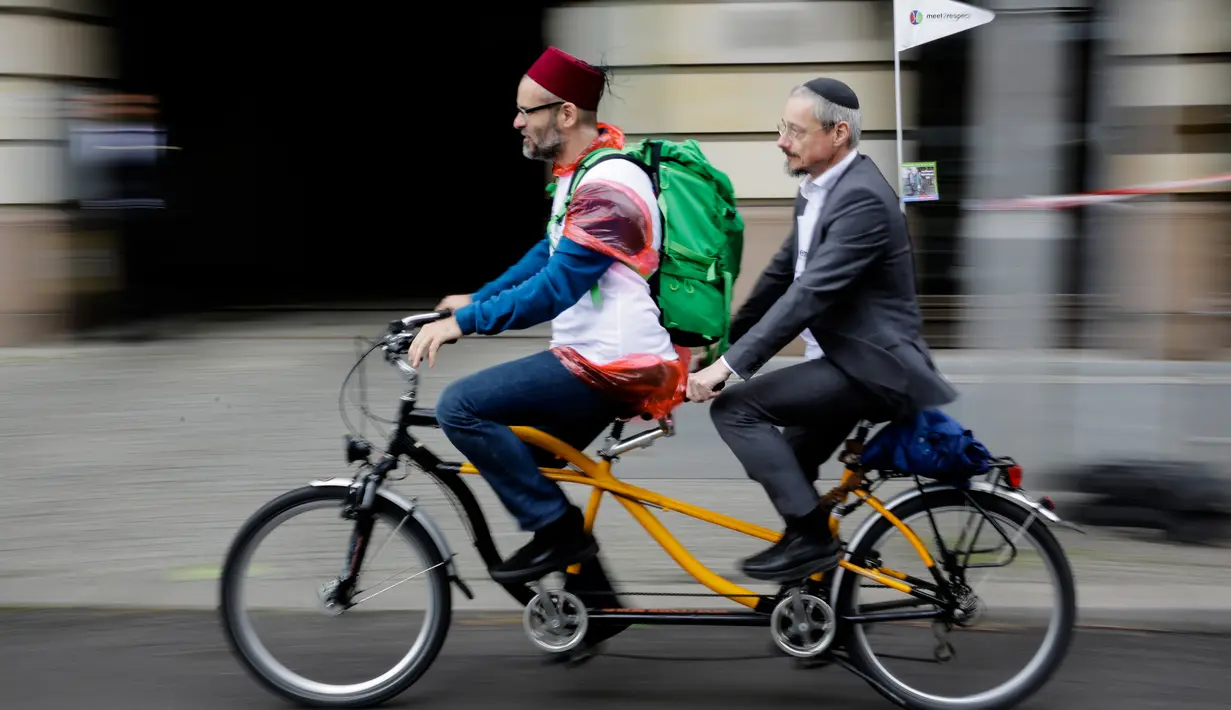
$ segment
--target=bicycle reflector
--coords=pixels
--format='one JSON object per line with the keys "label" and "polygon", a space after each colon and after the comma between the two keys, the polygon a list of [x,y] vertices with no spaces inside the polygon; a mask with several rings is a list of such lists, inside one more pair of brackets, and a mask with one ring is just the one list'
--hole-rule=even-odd
{"label": "bicycle reflector", "polygon": [[1014,464],[1006,469],[1006,477],[1011,488],[1015,489],[1019,489],[1021,486],[1023,475],[1023,471],[1020,465]]}

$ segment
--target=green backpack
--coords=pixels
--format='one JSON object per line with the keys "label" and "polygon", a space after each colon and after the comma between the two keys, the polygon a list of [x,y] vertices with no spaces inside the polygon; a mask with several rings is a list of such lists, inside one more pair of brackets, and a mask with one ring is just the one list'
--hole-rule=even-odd
{"label": "green backpack", "polygon": [[[650,278],[651,291],[661,312],[660,321],[668,331],[673,343],[687,348],[709,347],[705,361],[712,361],[728,349],[734,284],[739,274],[742,255],[744,223],[737,210],[734,190],[728,177],[709,162],[694,139],[681,142],[646,139],[621,149],[607,148],[597,150],[584,157],[571,182],[570,191],[548,229],[565,216],[573,191],[586,171],[608,159],[628,159],[640,166],[651,179],[664,224],[659,268]],[[591,295],[599,303],[597,285]]]}

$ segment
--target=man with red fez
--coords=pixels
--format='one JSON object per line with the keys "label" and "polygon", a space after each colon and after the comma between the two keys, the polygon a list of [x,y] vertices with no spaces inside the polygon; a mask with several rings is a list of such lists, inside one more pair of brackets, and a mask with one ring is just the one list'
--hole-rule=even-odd
{"label": "man with red fez", "polygon": [[449,441],[480,471],[523,530],[534,533],[530,542],[488,572],[499,583],[528,583],[597,555],[598,544],[584,529],[582,514],[556,483],[542,475],[534,450],[518,439],[508,427],[517,425],[537,428],[581,450],[614,421],[644,412],[660,416],[683,400],[687,377],[687,352],[674,349],[646,280],[656,270],[662,223],[652,183],[639,164],[623,159],[604,160],[587,168],[575,190],[570,183],[582,158],[598,148],[623,148],[624,134],[616,127],[597,121],[597,111],[607,79],[604,72],[554,47],[548,47],[520,81],[513,128],[521,134],[524,156],[553,164],[552,217],[545,236],[517,264],[473,294],[447,296],[437,308],[454,310],[453,317],[424,326],[407,355],[415,367],[424,357],[433,366],[439,346],[468,334],[490,334],[552,322],[551,349],[474,373],[451,383],[441,394],[434,412]]}

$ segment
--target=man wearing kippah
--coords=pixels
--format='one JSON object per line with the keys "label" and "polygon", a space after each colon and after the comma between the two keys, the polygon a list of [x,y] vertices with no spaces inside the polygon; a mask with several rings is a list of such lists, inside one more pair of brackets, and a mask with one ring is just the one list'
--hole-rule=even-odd
{"label": "man wearing kippah", "polygon": [[607,78],[602,71],[552,46],[547,49],[519,82],[513,128],[521,134],[524,156],[553,164],[552,217],[545,236],[515,266],[473,294],[447,296],[437,307],[455,310],[453,317],[426,325],[412,343],[408,356],[415,367],[425,355],[431,365],[441,344],[469,334],[490,334],[552,322],[551,349],[475,373],[451,383],[441,394],[434,412],[449,441],[479,470],[523,530],[535,533],[529,543],[488,572],[499,583],[527,583],[595,556],[599,545],[584,529],[583,516],[556,483],[542,475],[533,451],[508,428],[517,425],[537,428],[581,450],[617,419],[644,413],[648,402],[683,401],[688,351],[677,351],[663,325],[647,279],[656,270],[662,225],[653,185],[643,168],[628,159],[604,159],[587,168],[575,187],[572,182],[582,158],[601,148],[624,148],[624,135],[617,127],[597,121],[597,111]]}
{"label": "man wearing kippah", "polygon": [[[861,420],[887,421],[916,409],[943,405],[956,399],[956,392],[936,369],[921,335],[921,316],[916,297],[912,251],[906,223],[895,192],[873,161],[857,151],[860,135],[860,102],[849,86],[831,78],[817,78],[791,90],[779,128],[778,148],[786,155],[786,172],[801,179],[795,202],[795,225],[732,321],[732,347],[717,362],[689,377],[689,400],[714,399],[710,411],[717,430],[751,477],[764,487],[787,528],[777,544],[743,561],[742,570],[753,579],[793,582],[836,567],[841,549],[828,527],[830,510],[814,487],[820,468]],[[754,374],[786,345],[800,335],[806,341],[805,361],[753,378]],[[715,393],[713,388],[737,373],[744,382]]]}

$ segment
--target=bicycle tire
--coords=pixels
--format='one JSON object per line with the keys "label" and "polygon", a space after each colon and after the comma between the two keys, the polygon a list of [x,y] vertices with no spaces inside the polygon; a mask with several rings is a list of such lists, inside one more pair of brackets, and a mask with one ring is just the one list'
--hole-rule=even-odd
{"label": "bicycle tire", "polygon": [[[856,625],[843,630],[847,649],[859,669],[903,699],[911,710],[1006,710],[1026,700],[1046,684],[1065,659],[1071,644],[1076,622],[1076,586],[1071,566],[1060,544],[1041,518],[1036,518],[1025,531],[1056,572],[1060,602],[1058,612],[1047,635],[1050,643],[1042,660],[1034,659],[1017,675],[996,689],[966,698],[945,698],[916,691],[894,677],[877,660],[860,628]],[[968,505],[965,493],[955,489],[930,492],[908,501],[892,511],[902,521],[927,511]],[[1006,519],[1021,527],[1030,518],[1030,510],[996,495],[980,491],[969,491],[970,495],[988,514]],[[874,550],[884,535],[896,529],[887,519],[880,515],[850,554],[856,559],[862,559]],[[858,574],[846,573],[841,582],[836,612],[839,618],[856,613],[854,607],[854,587],[863,579]],[[924,531],[916,531],[925,539]]]}
{"label": "bicycle tire", "polygon": [[452,598],[450,584],[444,567],[442,554],[425,528],[396,504],[380,496],[375,497],[374,512],[396,522],[405,517],[400,533],[428,557],[424,561],[430,569],[426,573],[435,604],[433,608],[436,613],[424,620],[428,628],[419,653],[402,672],[368,690],[348,694],[315,692],[297,685],[267,665],[247,634],[241,619],[236,614],[238,575],[254,544],[269,524],[295,509],[324,501],[341,506],[347,493],[346,488],[306,486],[286,493],[267,503],[247,520],[235,537],[227,553],[220,580],[220,616],[229,646],[253,677],[269,690],[286,699],[302,705],[325,708],[349,708],[372,707],[388,701],[409,689],[432,665],[442,648],[451,625]]}

